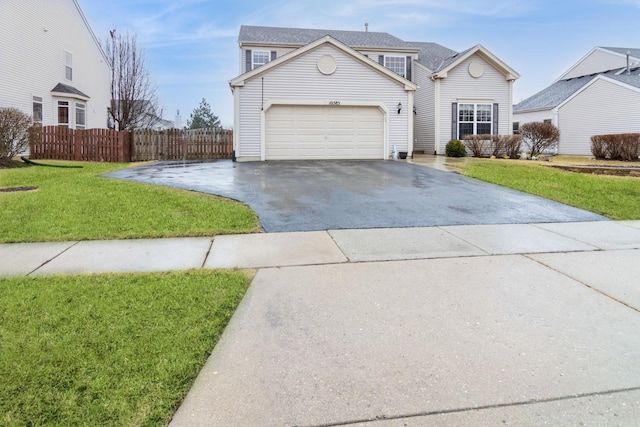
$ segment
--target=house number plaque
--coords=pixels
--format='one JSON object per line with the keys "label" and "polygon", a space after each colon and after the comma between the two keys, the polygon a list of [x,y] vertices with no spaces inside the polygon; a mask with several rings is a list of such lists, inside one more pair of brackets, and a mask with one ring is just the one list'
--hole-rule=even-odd
{"label": "house number plaque", "polygon": [[329,105],[332,106],[338,106],[340,105],[340,101],[329,101]]}

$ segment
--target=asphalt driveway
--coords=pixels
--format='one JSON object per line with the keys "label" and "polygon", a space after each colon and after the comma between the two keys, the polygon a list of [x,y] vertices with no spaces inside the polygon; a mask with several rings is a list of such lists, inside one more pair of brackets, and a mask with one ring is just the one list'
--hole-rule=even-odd
{"label": "asphalt driveway", "polygon": [[363,228],[386,228],[489,224],[508,224],[597,221],[607,218],[545,199],[462,176],[454,173],[441,171],[419,165],[395,161],[304,161],[235,163],[228,160],[207,162],[159,162],[109,173],[109,177],[181,188],[231,198],[247,204],[256,212],[266,232],[331,230]]}

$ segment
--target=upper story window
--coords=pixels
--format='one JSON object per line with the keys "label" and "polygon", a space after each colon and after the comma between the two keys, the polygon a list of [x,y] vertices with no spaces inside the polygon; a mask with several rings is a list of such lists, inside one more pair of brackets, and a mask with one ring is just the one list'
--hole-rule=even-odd
{"label": "upper story window", "polygon": [[42,125],[43,117],[43,99],[40,97],[33,96],[33,120],[34,124],[37,124]]}
{"label": "upper story window", "polygon": [[270,61],[271,55],[270,51],[261,51],[256,50],[252,51],[252,69],[254,69],[260,66],[264,65]]}
{"label": "upper story window", "polygon": [[77,103],[76,101],[75,106],[75,113],[76,125],[76,129],[83,130],[86,128],[86,105],[83,103]]}
{"label": "upper story window", "polygon": [[66,80],[72,81],[73,79],[73,57],[71,53],[67,51],[65,51],[65,76]]}
{"label": "upper story window", "polygon": [[390,70],[404,77],[405,77],[406,71],[405,67],[406,65],[405,58],[401,56],[385,56],[384,61],[384,66]]}
{"label": "upper story window", "polygon": [[458,139],[462,140],[467,135],[471,135],[492,134],[492,104],[480,104],[462,103],[458,105]]}

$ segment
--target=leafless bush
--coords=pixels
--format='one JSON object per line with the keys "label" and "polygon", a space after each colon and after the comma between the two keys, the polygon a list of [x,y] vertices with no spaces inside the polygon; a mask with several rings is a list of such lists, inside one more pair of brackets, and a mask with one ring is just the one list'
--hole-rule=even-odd
{"label": "leafless bush", "polygon": [[628,133],[624,134],[616,134],[596,135],[591,137],[591,150],[593,155],[598,159],[605,159],[629,161],[633,161],[638,160],[640,153],[640,134],[636,133]]}
{"label": "leafless bush", "polygon": [[560,132],[558,128],[551,123],[541,122],[529,122],[531,123],[526,123],[521,126],[521,134],[523,139],[523,143],[526,145],[531,157],[537,156],[544,151],[555,146],[558,142],[560,138]]}
{"label": "leafless bush", "polygon": [[474,157],[486,157],[490,156],[499,157],[507,156],[510,158],[518,158],[523,138],[519,135],[486,135],[469,135],[465,136],[465,144]]}
{"label": "leafless bush", "polygon": [[0,159],[10,158],[14,157],[23,152],[28,148],[30,135],[29,131],[32,126],[32,120],[30,116],[15,108],[2,108],[0,111]]}
{"label": "leafless bush", "polygon": [[492,142],[492,135],[486,134],[481,135],[466,135],[464,138],[465,145],[467,149],[471,152],[473,157],[487,157],[487,154],[490,150]]}
{"label": "leafless bush", "polygon": [[510,158],[515,159],[519,158],[522,144],[522,135],[506,135],[500,137],[504,139],[504,154]]}

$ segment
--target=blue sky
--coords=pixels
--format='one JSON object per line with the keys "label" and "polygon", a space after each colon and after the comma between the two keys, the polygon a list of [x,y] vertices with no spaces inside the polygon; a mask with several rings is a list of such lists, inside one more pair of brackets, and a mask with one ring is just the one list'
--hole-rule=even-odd
{"label": "blue sky", "polygon": [[183,126],[194,109],[204,97],[225,126],[231,127],[233,123],[233,102],[228,82],[239,74],[239,58],[237,38],[240,25],[255,25],[350,30],[364,30],[364,22],[369,23],[369,30],[389,33],[404,40],[436,42],[457,52],[481,44],[522,75],[513,87],[515,103],[543,89],[596,46],[640,48],[640,0],[493,0],[489,2],[465,2],[446,0],[293,0],[280,1],[236,0],[78,0],[96,36],[102,41],[112,27],[135,34],[146,57],[148,68],[157,87],[165,118],[173,120],[179,109]]}

